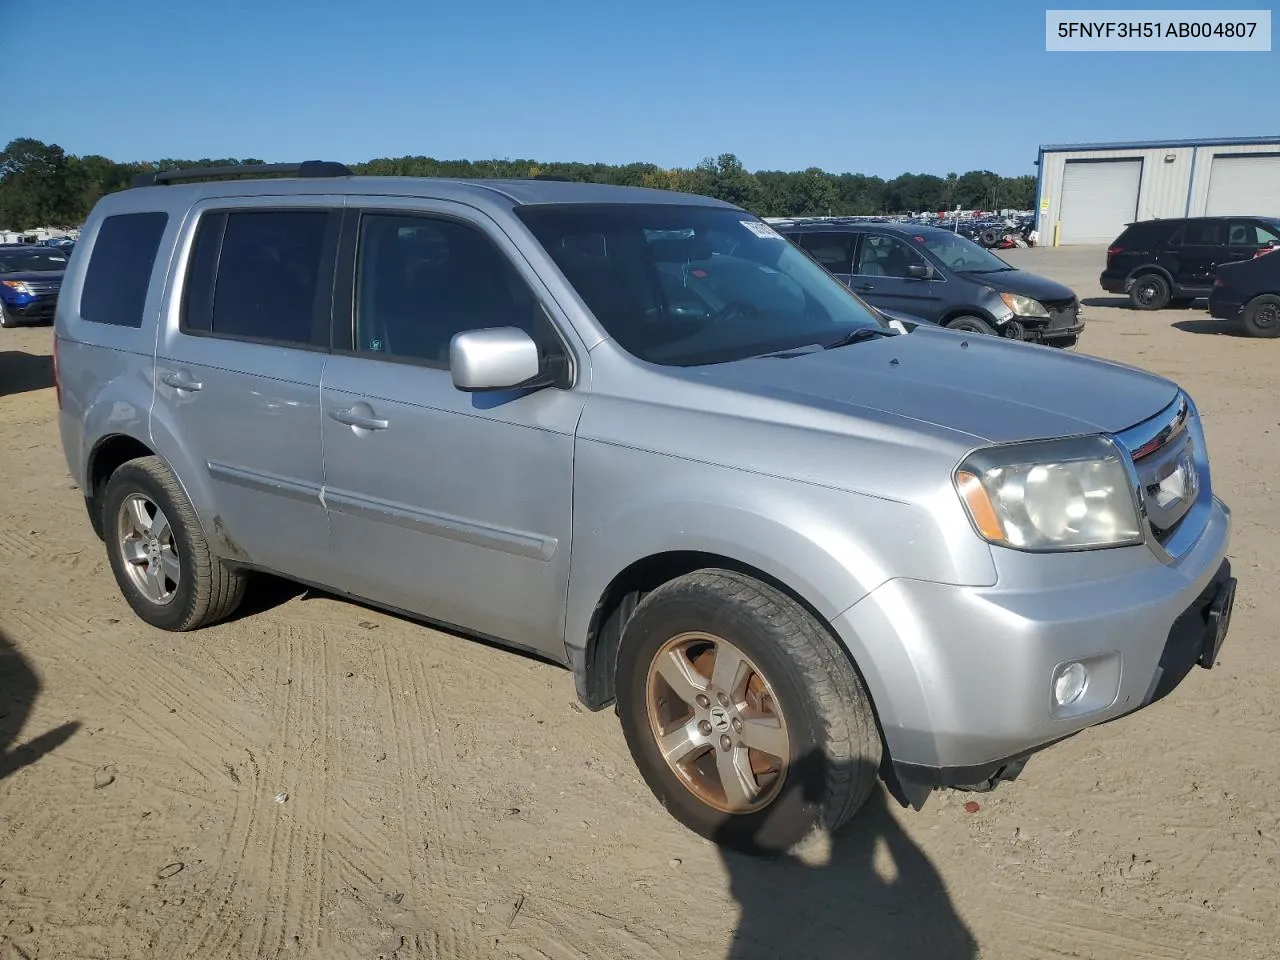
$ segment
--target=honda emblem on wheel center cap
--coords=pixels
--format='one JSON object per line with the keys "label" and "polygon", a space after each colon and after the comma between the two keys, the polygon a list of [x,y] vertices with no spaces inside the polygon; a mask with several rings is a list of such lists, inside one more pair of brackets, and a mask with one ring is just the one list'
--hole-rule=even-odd
{"label": "honda emblem on wheel center cap", "polygon": [[716,707],[710,711],[711,722],[717,731],[724,731],[728,729],[730,724],[730,720],[726,711],[720,707]]}

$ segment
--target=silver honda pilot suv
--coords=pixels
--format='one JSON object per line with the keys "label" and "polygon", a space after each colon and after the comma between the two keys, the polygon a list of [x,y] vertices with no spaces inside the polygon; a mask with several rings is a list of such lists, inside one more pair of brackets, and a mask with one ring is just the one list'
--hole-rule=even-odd
{"label": "silver honda pilot suv", "polygon": [[100,201],[85,226],[57,308],[55,353],[63,448],[124,597],[140,618],[164,630],[187,631],[230,616],[254,571],[267,571],[555,660],[572,670],[580,700],[594,710],[613,703],[635,761],[659,801],[684,825],[731,848],[773,852],[854,815],[881,778],[901,803],[919,806],[935,787],[989,788],[1016,775],[1030,754],[1077,731],[1139,709],[1168,693],[1196,664],[1211,668],[1228,628],[1235,586],[1226,558],[1231,514],[1212,492],[1205,441],[1194,403],[1170,380],[1101,360],[885,318],[758,218],[728,203],[671,192],[536,180],[476,181],[356,177],[338,163],[308,164],[154,174]]}

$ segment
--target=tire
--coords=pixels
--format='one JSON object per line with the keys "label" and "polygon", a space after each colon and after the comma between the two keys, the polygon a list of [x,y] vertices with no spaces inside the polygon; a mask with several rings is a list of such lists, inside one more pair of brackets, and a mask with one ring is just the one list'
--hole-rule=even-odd
{"label": "tire", "polygon": [[1250,337],[1273,338],[1280,336],[1280,296],[1272,294],[1264,294],[1253,299],[1246,304],[1241,315],[1245,330]]}
{"label": "tire", "polygon": [[1135,310],[1156,310],[1163,309],[1170,303],[1170,289],[1168,281],[1160,274],[1148,273],[1136,277],[1128,293],[1131,305]]}
{"label": "tire", "polygon": [[[853,664],[828,630],[785,593],[748,576],[724,569],[705,569],[674,579],[646,595],[625,627],[617,667],[617,712],[634,761],[659,802],[684,826],[728,849],[770,856],[784,853],[816,829],[835,830],[863,805],[876,785],[883,748],[871,701]],[[683,758],[669,763],[658,743],[661,733],[687,733]],[[725,702],[716,695],[726,690],[713,668],[726,653],[739,666]],[[718,775],[721,763],[737,773],[734,796]],[[784,757],[744,745],[746,738],[788,755]]]}
{"label": "tire", "polygon": [[946,324],[947,329],[984,335],[999,336],[997,330],[990,324],[982,318],[977,316],[967,315],[953,319]]}
{"label": "tire", "polygon": [[0,302],[0,328],[4,328],[9,329],[17,326],[17,324],[7,313],[2,302]]}
{"label": "tire", "polygon": [[193,630],[229,616],[243,599],[246,580],[242,573],[227,568],[211,551],[192,506],[169,468],[158,457],[148,456],[127,461],[110,476],[103,496],[102,517],[109,560],[120,590],[135,613],[146,622],[161,629],[179,632]]}

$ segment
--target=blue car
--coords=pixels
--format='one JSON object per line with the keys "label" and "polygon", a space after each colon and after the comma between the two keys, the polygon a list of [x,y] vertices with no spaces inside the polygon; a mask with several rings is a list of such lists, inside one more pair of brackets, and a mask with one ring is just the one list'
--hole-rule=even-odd
{"label": "blue car", "polygon": [[52,323],[63,276],[68,259],[64,251],[41,245],[0,245],[0,327],[7,328],[30,323]]}

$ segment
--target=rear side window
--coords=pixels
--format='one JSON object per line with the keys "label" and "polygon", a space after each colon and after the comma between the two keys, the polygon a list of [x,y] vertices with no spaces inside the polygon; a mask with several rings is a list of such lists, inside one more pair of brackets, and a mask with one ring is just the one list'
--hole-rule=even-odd
{"label": "rear side window", "polygon": [[183,306],[183,330],[233,339],[251,339],[291,345],[327,346],[332,285],[329,258],[338,218],[328,210],[254,210],[204,214],[198,226],[188,267]]}
{"label": "rear side window", "polygon": [[1225,245],[1227,238],[1226,222],[1210,220],[1196,221],[1187,221],[1181,240],[1182,245],[1207,245],[1214,246]]}
{"label": "rear side window", "polygon": [[158,249],[168,218],[164,212],[111,215],[103,221],[93,246],[82,289],[80,315],[87,321],[117,326],[141,328],[146,297]]}
{"label": "rear side window", "polygon": [[831,272],[841,274],[848,274],[851,269],[852,253],[857,235],[850,233],[816,232],[799,236],[800,246]]}

